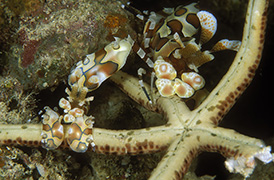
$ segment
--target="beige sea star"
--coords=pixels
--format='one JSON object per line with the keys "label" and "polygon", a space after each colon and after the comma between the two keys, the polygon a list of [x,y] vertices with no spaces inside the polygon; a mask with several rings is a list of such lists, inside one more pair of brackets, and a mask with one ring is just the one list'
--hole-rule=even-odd
{"label": "beige sea star", "polygon": [[[93,128],[94,143],[96,144],[95,151],[99,153],[123,155],[124,154],[132,154],[151,153],[165,149],[167,152],[152,173],[150,179],[156,180],[163,179],[181,179],[186,172],[192,161],[200,152],[217,152],[226,157],[225,165],[230,172],[240,173],[247,178],[250,175],[255,167],[255,158],[267,163],[273,161],[273,154],[270,153],[271,148],[265,146],[261,140],[243,135],[229,129],[218,127],[219,123],[250,83],[254,75],[260,61],[264,40],[264,32],[266,24],[266,16],[268,1],[258,0],[250,0],[248,7],[241,47],[229,69],[218,84],[200,105],[191,111],[182,100],[176,96],[169,98],[162,97],[156,92],[154,96],[156,104],[152,107],[139,86],[138,79],[120,71],[111,78],[121,89],[133,99],[148,109],[158,112],[163,113],[167,120],[166,125],[135,130],[111,130],[99,128]],[[15,144],[34,146],[39,146],[41,143],[41,137],[42,125],[39,124],[35,125],[28,124],[24,125],[0,125],[0,144],[10,145]],[[64,126],[65,137],[66,139],[68,126]]]}

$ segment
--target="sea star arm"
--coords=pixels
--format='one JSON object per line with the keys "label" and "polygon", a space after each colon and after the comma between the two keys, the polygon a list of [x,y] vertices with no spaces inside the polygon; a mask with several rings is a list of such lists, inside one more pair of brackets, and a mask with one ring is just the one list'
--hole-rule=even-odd
{"label": "sea star arm", "polygon": [[[173,129],[168,126],[157,126],[159,127],[154,127],[136,130],[111,130],[99,128],[93,128],[94,143],[96,144],[95,149],[96,152],[106,154],[116,154],[120,155],[125,154],[132,154],[149,153],[158,151],[166,149],[169,145],[176,138],[176,134],[180,134],[181,129]],[[16,145],[31,146],[35,147],[41,146],[41,142],[42,138],[41,134],[42,130],[42,125],[40,124],[9,125],[4,124],[0,126],[0,144],[11,145]],[[67,139],[68,133],[69,125],[64,125],[64,139]],[[65,140],[60,147],[63,148],[68,148],[68,145]],[[167,136],[162,136],[163,132],[167,134]]]}
{"label": "sea star arm", "polygon": [[193,159],[201,152],[217,152],[221,154],[227,158],[225,164],[227,168],[230,172],[240,173],[247,178],[253,171],[256,165],[255,158],[259,158],[262,162],[267,163],[271,162],[273,159],[273,154],[270,153],[271,149],[270,147],[266,147],[262,141],[257,139],[242,135],[232,130],[227,129],[219,127],[214,127],[208,126],[206,129],[204,125],[201,129],[197,128],[187,131],[183,135],[179,137],[172,143],[168,149],[166,154],[158,165],[154,170],[150,179],[164,180],[165,179],[181,179],[182,177],[187,171]]}
{"label": "sea star arm", "polygon": [[[125,73],[121,71],[119,71],[109,78],[122,90],[122,91],[134,100],[147,109],[155,111],[156,110],[149,102],[149,101],[145,95],[145,94],[141,88],[139,88],[139,82],[136,82],[136,78]],[[159,98],[159,93],[154,93],[154,98]],[[146,84],[144,84],[144,85],[146,89],[150,89],[150,87]],[[154,92],[156,91],[154,88]]]}
{"label": "sea star arm", "polygon": [[[243,35],[242,44],[233,62],[228,71],[206,99],[195,111],[206,116],[203,116],[204,121],[208,121],[217,125],[222,118],[226,114],[236,101],[237,99],[244,91],[248,86],[254,77],[255,73],[260,61],[264,42],[264,36],[265,32],[267,15],[268,1],[260,0],[250,0],[248,6]],[[207,111],[205,113],[201,111]]]}
{"label": "sea star arm", "polygon": [[[181,102],[181,98],[175,96],[168,98],[163,97],[158,94],[160,93],[155,93],[154,98],[156,103],[153,107],[149,102],[147,98],[140,87],[138,82],[135,77],[129,75],[121,71],[120,71],[111,77],[111,80],[117,84],[120,88],[123,91],[130,97],[137,102],[149,110],[153,110],[154,111],[163,113],[166,117],[169,117],[168,120],[167,124],[175,126],[179,123],[186,123],[181,119],[189,119],[191,112],[185,103],[178,103],[176,102]],[[144,86],[148,89],[151,88],[145,83],[144,82]],[[154,92],[157,90],[154,87]]]}
{"label": "sea star arm", "polygon": [[[94,133],[93,131],[96,147],[96,152],[107,154],[116,154],[120,155],[127,154],[133,154],[131,155],[139,154],[155,152],[166,149],[174,140],[176,138],[176,134],[180,134],[180,129],[172,129],[168,127],[159,126],[157,127],[148,128],[136,130],[109,130],[97,128],[94,128]],[[163,133],[168,134],[167,136],[162,136]]]}

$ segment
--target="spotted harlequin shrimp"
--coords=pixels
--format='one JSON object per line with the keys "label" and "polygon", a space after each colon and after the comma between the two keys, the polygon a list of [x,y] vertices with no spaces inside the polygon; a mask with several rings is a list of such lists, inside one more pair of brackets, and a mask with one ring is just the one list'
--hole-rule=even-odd
{"label": "spotted harlequin shrimp", "polygon": [[84,61],[77,62],[77,66],[71,73],[68,80],[70,86],[78,82],[79,87],[87,87],[90,92],[98,88],[100,84],[113,74],[121,69],[124,65],[133,45],[133,41],[130,36],[128,38],[121,40],[119,38],[115,38],[115,40],[104,48],[94,53],[87,55]]}
{"label": "spotted harlequin shrimp", "polygon": [[86,97],[88,92],[92,91],[98,88],[101,84],[104,81],[113,74],[118,71],[123,67],[132,48],[133,42],[130,36],[128,38],[124,39],[115,38],[115,40],[104,48],[94,53],[88,55],[83,62],[78,62],[76,68],[72,70],[71,74],[69,76],[68,80],[71,90],[67,89],[65,90],[68,95],[68,99],[61,98],[58,105],[64,110],[64,114],[60,116],[60,115],[48,107],[45,107],[46,114],[42,115],[43,121],[42,141],[43,147],[50,150],[55,149],[60,146],[64,139],[63,127],[61,123],[62,119],[66,123],[71,123],[67,135],[66,140],[71,149],[76,152],[86,152],[90,145],[94,149],[95,145],[93,141],[92,130],[94,122],[94,117],[85,115],[88,112],[89,102],[93,100],[93,97]]}
{"label": "spotted harlequin shrimp", "polygon": [[50,150],[55,149],[60,146],[63,141],[64,137],[63,127],[61,123],[62,116],[61,118],[58,113],[57,113],[47,106],[44,108],[46,112],[42,115],[43,121],[43,126],[41,135],[42,137],[41,144],[42,142],[42,147],[43,147]]}
{"label": "spotted harlequin shrimp", "polygon": [[90,144],[94,149],[95,145],[93,141],[92,132],[92,131],[94,120],[93,122],[93,117],[89,117],[84,115],[85,116],[77,117],[76,117],[75,121],[72,123],[68,131],[68,136],[67,141],[70,146],[71,149],[77,152],[85,152],[88,148]]}
{"label": "spotted harlequin shrimp", "polygon": [[[160,94],[166,98],[175,94],[182,98],[189,98],[198,90],[204,87],[205,81],[203,77],[197,73],[200,66],[214,59],[214,56],[210,53],[227,49],[236,51],[239,49],[241,42],[236,40],[229,40],[225,39],[220,41],[209,51],[201,51],[201,46],[212,38],[216,31],[217,27],[217,20],[212,14],[206,11],[200,11],[197,7],[197,3],[193,3],[186,6],[180,6],[176,8],[166,8],[159,13],[151,12],[143,30],[143,39],[140,45],[136,43],[134,44],[133,49],[148,65],[150,67],[154,69],[154,73],[156,76],[156,86]],[[142,76],[145,72],[144,69],[139,69],[138,72],[141,86],[143,87]]]}

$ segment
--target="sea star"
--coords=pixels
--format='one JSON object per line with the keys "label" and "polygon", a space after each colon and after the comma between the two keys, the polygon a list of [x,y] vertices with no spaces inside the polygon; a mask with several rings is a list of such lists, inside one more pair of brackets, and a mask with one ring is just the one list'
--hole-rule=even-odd
{"label": "sea star", "polygon": [[[179,98],[175,96],[168,98],[160,96],[159,93],[155,93],[154,98],[156,103],[153,107],[149,102],[139,86],[138,79],[120,71],[111,78],[121,89],[133,99],[148,109],[159,112],[164,114],[168,121],[165,125],[135,130],[111,130],[94,127],[93,134],[95,146],[95,151],[99,153],[123,155],[124,154],[133,154],[150,153],[162,150],[167,150],[167,152],[158,165],[151,174],[150,179],[181,179],[186,172],[192,161],[200,152],[217,152],[226,157],[225,165],[230,172],[236,172],[241,174],[246,177],[250,175],[255,167],[255,157],[267,164],[273,160],[273,154],[270,153],[272,147],[266,147],[262,141],[257,139],[246,136],[229,129],[218,127],[218,124],[250,83],[254,75],[260,61],[264,42],[264,32],[266,25],[266,18],[268,1],[256,0],[250,0],[248,7],[245,25],[241,47],[229,69],[218,84],[200,105],[191,111],[184,102]],[[33,146],[40,146],[42,125],[24,124],[26,125],[1,125],[0,130],[0,144],[8,145],[15,144]],[[65,139],[68,134],[67,132],[68,126],[64,125]],[[67,143],[60,146],[67,146]]]}

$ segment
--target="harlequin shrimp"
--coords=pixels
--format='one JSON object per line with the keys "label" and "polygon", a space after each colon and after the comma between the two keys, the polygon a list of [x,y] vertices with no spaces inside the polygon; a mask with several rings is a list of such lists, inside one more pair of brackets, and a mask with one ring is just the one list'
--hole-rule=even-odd
{"label": "harlequin shrimp", "polygon": [[119,38],[115,38],[115,40],[104,48],[92,54],[88,55],[83,62],[78,62],[76,67],[71,73],[69,77],[69,85],[71,86],[76,83],[81,87],[87,87],[90,92],[98,88],[100,84],[113,74],[121,69],[124,65],[131,49],[134,41],[133,41],[130,36],[128,38],[121,40]]}
{"label": "harlequin shrimp", "polygon": [[78,62],[75,69],[74,68],[68,78],[68,82],[71,88],[71,92],[67,87],[65,91],[68,95],[67,99],[61,98],[58,105],[64,110],[64,115],[59,115],[58,113],[46,106],[45,108],[45,112],[42,116],[43,120],[42,142],[43,147],[50,150],[55,149],[60,146],[64,139],[64,132],[61,122],[67,123],[71,123],[67,135],[66,140],[71,149],[76,152],[84,152],[91,146],[92,148],[96,147],[93,141],[92,130],[95,117],[86,115],[89,107],[89,102],[93,100],[93,97],[86,97],[88,92],[92,91],[98,88],[101,84],[104,81],[113,74],[118,71],[123,67],[132,48],[133,42],[130,36],[127,38],[122,40],[117,38],[104,48],[94,53],[87,55],[83,62],[82,61]]}
{"label": "harlequin shrimp", "polygon": [[[197,3],[193,3],[186,6],[180,6],[176,8],[165,8],[161,11],[157,13],[151,12],[145,25],[143,32],[143,39],[140,45],[136,43],[134,44],[133,49],[147,64],[150,67],[154,69],[154,73],[152,75],[156,74],[156,86],[160,94],[166,98],[175,94],[182,98],[189,98],[198,90],[204,87],[205,81],[203,77],[197,73],[200,66],[214,59],[214,57],[211,53],[227,49],[237,51],[241,45],[241,41],[223,39],[215,44],[211,50],[207,51],[201,51],[201,46],[212,38],[216,31],[217,27],[217,20],[212,14],[206,11],[200,11],[197,7]],[[146,72],[141,67],[138,71],[140,79],[140,83],[143,89],[142,75]],[[137,17],[144,18],[143,16],[137,14]],[[152,100],[148,97],[150,101]]]}

